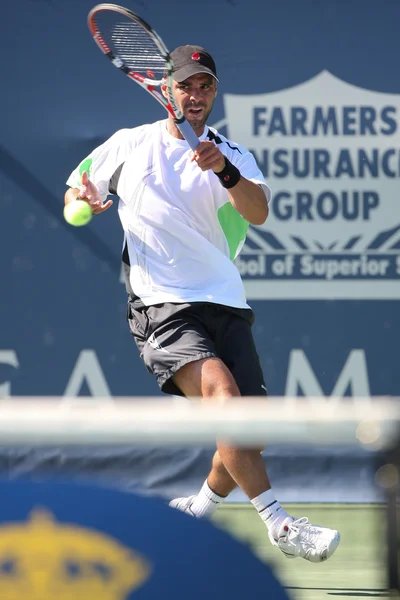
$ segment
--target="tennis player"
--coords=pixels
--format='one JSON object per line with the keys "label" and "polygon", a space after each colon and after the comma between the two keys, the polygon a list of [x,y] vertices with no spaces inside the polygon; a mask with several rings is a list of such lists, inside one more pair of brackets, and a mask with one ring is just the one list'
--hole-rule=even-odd
{"label": "tennis player", "polygon": [[[234,397],[266,395],[266,386],[252,335],[253,313],[246,301],[243,283],[234,262],[244,242],[249,224],[260,225],[267,219],[271,192],[251,153],[240,145],[229,140],[207,124],[217,92],[218,81],[215,63],[211,55],[200,46],[179,46],[171,55],[175,64],[174,92],[177,103],[200,140],[199,146],[192,152],[171,118],[131,129],[120,130],[83,160],[68,178],[65,204],[80,198],[87,200],[95,215],[104,212],[113,204],[107,194],[119,196],[119,214],[124,232],[123,263],[128,299],[128,318],[130,329],[146,367],[155,377],[162,391],[168,394],[203,398],[204,402],[227,403]],[[274,496],[259,448],[245,449],[218,443],[209,475],[197,495],[173,500],[169,505],[196,517],[209,517],[237,485],[245,492],[267,527],[270,540],[288,557],[300,557],[316,563],[328,559],[338,546],[340,537],[338,531],[310,524],[306,518],[295,519],[287,513]]]}

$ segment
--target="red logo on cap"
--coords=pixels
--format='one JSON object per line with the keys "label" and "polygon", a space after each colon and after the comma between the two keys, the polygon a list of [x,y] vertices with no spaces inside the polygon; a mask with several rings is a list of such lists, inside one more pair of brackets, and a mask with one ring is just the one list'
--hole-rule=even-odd
{"label": "red logo on cap", "polygon": [[191,58],[196,61],[200,60],[200,58],[201,58],[199,53],[197,52],[196,52],[192,54]]}

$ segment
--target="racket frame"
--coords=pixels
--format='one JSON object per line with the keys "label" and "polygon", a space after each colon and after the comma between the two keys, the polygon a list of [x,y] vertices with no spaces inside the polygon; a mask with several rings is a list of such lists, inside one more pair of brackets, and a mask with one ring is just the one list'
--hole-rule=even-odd
{"label": "racket frame", "polygon": [[[180,110],[175,100],[173,90],[173,83],[174,65],[168,50],[160,37],[154,29],[144,20],[139,16],[130,10],[115,4],[103,3],[95,6],[91,9],[88,15],[88,27],[96,43],[105,56],[110,60],[113,65],[151,94],[168,112],[181,133],[193,150],[198,146],[199,140],[194,131]],[[112,11],[118,13],[135,22],[144,29],[144,30],[152,39],[165,61],[166,78],[159,80],[144,77],[143,75],[129,68],[120,57],[113,52],[105,40],[96,23],[96,15],[102,11]],[[164,96],[159,88],[164,84],[167,86],[168,98]]]}

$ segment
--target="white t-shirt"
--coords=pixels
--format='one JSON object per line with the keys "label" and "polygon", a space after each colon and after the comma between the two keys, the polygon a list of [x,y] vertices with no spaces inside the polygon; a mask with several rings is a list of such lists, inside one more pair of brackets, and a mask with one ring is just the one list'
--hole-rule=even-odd
{"label": "white t-shirt", "polygon": [[[105,200],[109,192],[109,182],[116,171],[122,164],[116,188],[120,199],[118,211],[124,232],[129,259],[127,289],[133,291],[147,306],[167,302],[211,302],[239,308],[248,308],[242,281],[234,261],[244,243],[249,223],[231,206],[227,193],[212,170],[204,172],[190,159],[191,151],[186,141],[175,138],[168,133],[166,126],[167,120],[135,128],[120,130],[84,160],[70,176],[66,185],[79,188],[81,184],[81,174],[85,169]],[[240,171],[244,177],[262,186],[269,202],[271,192],[251,153],[241,146],[229,141],[214,129],[206,127],[200,140],[213,139],[221,151]]]}

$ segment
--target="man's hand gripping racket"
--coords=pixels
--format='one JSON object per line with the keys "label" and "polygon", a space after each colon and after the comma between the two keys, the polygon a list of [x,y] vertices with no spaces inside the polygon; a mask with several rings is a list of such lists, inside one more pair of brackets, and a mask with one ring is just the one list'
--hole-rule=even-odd
{"label": "man's hand gripping racket", "polygon": [[[173,93],[173,82],[174,64],[166,47],[156,32],[142,19],[130,10],[114,4],[98,4],[88,14],[88,25],[94,39],[101,50],[117,68],[134,81],[140,85],[158,101],[166,109],[173,119],[181,133],[193,151],[199,145],[199,141],[195,133],[176,104]],[[160,89],[164,83],[168,89],[168,99],[164,97]]]}

